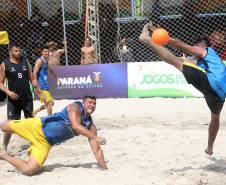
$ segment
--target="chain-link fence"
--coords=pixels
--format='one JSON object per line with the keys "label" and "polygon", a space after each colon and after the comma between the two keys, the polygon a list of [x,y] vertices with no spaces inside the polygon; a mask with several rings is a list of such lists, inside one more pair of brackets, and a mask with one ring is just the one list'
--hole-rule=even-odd
{"label": "chain-link fence", "polygon": [[[97,32],[93,35],[88,28],[88,36],[90,36],[93,44],[97,49],[97,54],[99,63],[131,62],[158,61],[159,59],[152,50],[138,40],[144,24],[151,21],[156,26],[158,25],[168,31],[170,35],[192,45],[194,37],[205,34],[211,39],[212,46],[220,56],[225,48],[224,42],[225,38],[225,25],[226,7],[225,0],[98,0],[89,1],[90,4],[89,9],[93,10],[86,13],[86,0],[0,0],[0,31],[8,31],[10,43],[18,43],[21,47],[24,58],[28,58],[32,65],[41,54],[39,49],[48,42],[53,42],[57,43],[57,49],[62,49],[66,46],[65,52],[60,55],[60,65],[79,65],[81,60],[81,49],[84,45],[85,30],[89,20],[94,16],[97,18],[92,20],[91,24]],[[9,57],[7,45],[0,45],[1,50],[0,59],[2,60]],[[166,45],[166,47],[173,51],[177,56],[181,56],[181,53]],[[61,41],[66,40],[66,45]]]}

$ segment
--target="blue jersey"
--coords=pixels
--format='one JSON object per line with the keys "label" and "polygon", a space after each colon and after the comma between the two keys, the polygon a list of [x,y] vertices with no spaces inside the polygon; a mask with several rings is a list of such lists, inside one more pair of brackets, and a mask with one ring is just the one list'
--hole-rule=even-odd
{"label": "blue jersey", "polygon": [[[42,130],[45,137],[49,144],[53,146],[54,145],[58,143],[60,143],[64,141],[79,135],[78,133],[77,133],[73,130],[68,116],[67,107],[65,107],[62,111],[54,114],[50,116],[42,117],[41,118],[42,126]],[[73,102],[79,105],[82,110],[81,117],[82,118],[81,122],[82,126],[86,127],[88,130],[90,129],[92,124],[93,124],[91,116],[90,116],[87,118],[84,112],[84,108],[81,102],[77,101],[78,102]]]}
{"label": "blue jersey", "polygon": [[219,96],[222,100],[225,100],[226,96],[226,68],[224,64],[219,57],[211,47],[202,47],[207,50],[207,54],[206,55],[202,60],[198,61],[197,62],[197,66],[201,67],[202,68],[206,71],[208,80],[210,84],[214,90]]}
{"label": "blue jersey", "polygon": [[48,78],[48,63],[46,63],[41,57],[37,59],[41,59],[42,61],[42,68],[40,68],[37,74],[37,77],[38,83],[40,87],[40,89],[47,90],[49,90],[48,80],[47,76]]}

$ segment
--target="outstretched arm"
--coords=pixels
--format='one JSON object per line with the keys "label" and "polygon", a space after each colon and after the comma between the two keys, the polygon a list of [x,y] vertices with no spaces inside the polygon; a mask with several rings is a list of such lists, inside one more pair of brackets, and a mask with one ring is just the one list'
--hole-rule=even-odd
{"label": "outstretched arm", "polygon": [[57,51],[59,55],[60,53],[60,55],[64,53],[65,51],[65,41],[63,40],[62,42],[64,45],[63,49],[58,49]]}
{"label": "outstretched arm", "polygon": [[[89,139],[89,144],[90,142],[91,147],[96,158],[101,167],[107,169],[106,163],[104,157],[102,149],[100,147],[99,143],[97,142],[93,139]],[[97,130],[95,126],[93,125],[92,124],[90,131],[94,133],[96,136],[97,134]],[[106,141],[105,142],[106,144]]]}
{"label": "outstretched arm", "polygon": [[179,40],[171,37],[169,37],[169,39],[168,44],[169,44],[175,48],[179,50],[183,51],[191,55],[196,57],[203,58],[206,56],[207,51],[201,47],[197,46],[191,46],[187,44],[186,44]]}
{"label": "outstretched arm", "polygon": [[33,77],[34,79],[33,80],[35,84],[38,84],[37,75],[39,70],[42,66],[42,60],[41,59],[37,59],[35,65],[33,72]]}
{"label": "outstretched arm", "polygon": [[175,56],[175,55],[163,47],[161,46],[156,45],[152,40],[151,35],[150,37],[148,29],[149,25],[149,24],[146,24],[144,27],[142,32],[139,38],[140,40],[146,44],[154,51],[155,51],[158,56],[164,61],[172,65],[182,72],[183,66],[183,59]]}
{"label": "outstretched arm", "polygon": [[61,86],[62,86],[62,82],[61,81],[57,76],[50,66],[49,66],[48,70],[53,77],[56,78],[60,85]]}
{"label": "outstretched arm", "polygon": [[75,103],[72,103],[67,107],[68,115],[72,128],[75,132],[81,135],[85,136],[90,139],[94,139],[96,141],[100,144],[105,144],[105,139],[103,137],[99,137],[85,127],[81,125],[81,110],[80,106]]}
{"label": "outstretched arm", "polygon": [[34,76],[33,75],[30,67],[30,63],[28,62],[29,69],[28,70],[28,78],[30,82],[31,82],[33,86],[35,91],[39,94],[41,95],[42,99],[46,105],[47,101],[41,90],[37,81],[38,80],[34,80]]}
{"label": "outstretched arm", "polygon": [[[202,58],[204,58],[206,55],[207,51],[201,47],[197,46],[191,46],[179,40],[172,37],[169,37],[169,39],[168,44],[172,46],[176,49],[183,51],[186,53],[187,53],[195,57]],[[151,29],[153,33],[157,28],[153,26],[150,27]],[[159,29],[159,26],[158,27]]]}

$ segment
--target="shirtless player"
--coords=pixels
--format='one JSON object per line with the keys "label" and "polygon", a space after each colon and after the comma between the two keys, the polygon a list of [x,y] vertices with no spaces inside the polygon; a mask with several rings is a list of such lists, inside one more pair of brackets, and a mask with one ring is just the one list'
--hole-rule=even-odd
{"label": "shirtless player", "polygon": [[[65,48],[61,49],[56,49],[57,45],[58,44],[54,42],[50,42],[45,45],[48,46],[50,50],[49,53],[49,57],[48,62],[50,66],[60,66],[60,59],[61,53],[62,55],[65,51]],[[62,41],[63,44],[66,42]]]}
{"label": "shirtless player", "polygon": [[91,41],[92,40],[88,37],[85,37],[84,41],[85,45],[85,46],[81,48],[81,65],[85,65],[94,64],[94,61],[93,61],[95,58],[95,64],[97,64],[96,50],[95,47],[94,47],[90,45]]}

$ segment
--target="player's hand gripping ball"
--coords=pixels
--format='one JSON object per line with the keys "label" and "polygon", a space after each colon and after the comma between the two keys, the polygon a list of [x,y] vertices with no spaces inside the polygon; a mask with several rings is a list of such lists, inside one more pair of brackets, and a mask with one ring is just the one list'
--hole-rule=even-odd
{"label": "player's hand gripping ball", "polygon": [[167,43],[169,39],[169,35],[168,33],[165,29],[159,28],[155,30],[152,35],[152,39],[155,44],[159,46],[163,46],[163,45],[167,44]]}

